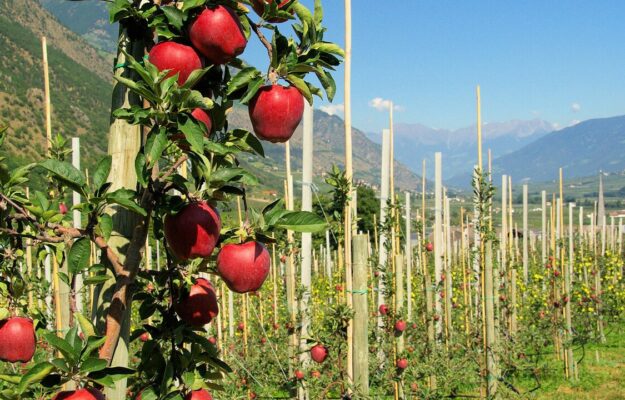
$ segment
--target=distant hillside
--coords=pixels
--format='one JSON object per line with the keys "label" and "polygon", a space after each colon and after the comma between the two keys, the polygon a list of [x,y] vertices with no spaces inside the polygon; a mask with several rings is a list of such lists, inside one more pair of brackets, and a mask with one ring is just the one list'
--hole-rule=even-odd
{"label": "distant hillside", "polygon": [[595,119],[582,122],[574,126],[550,133],[538,140],[512,153],[495,160],[493,169],[496,178],[502,174],[511,175],[515,180],[546,181],[556,179],[558,171],[561,166],[565,177],[579,177],[596,175],[600,170],[608,172],[617,172],[625,170],[625,116]]}
{"label": "distant hillside", "polygon": [[86,39],[92,45],[97,48],[113,54],[116,50],[116,41],[118,29],[117,25],[111,25],[109,22],[108,3],[100,0],[71,1],[65,0],[39,0],[41,4],[63,24]]}
{"label": "distant hillside", "polygon": [[0,0],[0,79],[0,122],[10,125],[8,141],[3,150],[13,165],[38,159],[44,153],[45,143],[43,101],[43,81],[41,35],[47,35],[53,112],[53,134],[60,133],[67,137],[76,136],[81,137],[85,167],[89,167],[105,151],[107,143],[106,136],[108,130],[111,89],[111,63],[102,58],[95,49],[79,36],[62,25],[54,18],[35,0],[22,0],[16,1]]}
{"label": "distant hillside", "polygon": [[[472,169],[476,161],[476,127],[474,126],[453,130],[432,128],[419,124],[395,124],[395,151],[397,159],[405,164],[414,171],[421,171],[423,158],[427,164],[427,176],[433,179],[433,171],[434,152],[442,152],[444,175],[446,179],[459,175],[463,176]],[[498,156],[515,151],[548,133],[553,129],[550,123],[537,119],[528,121],[516,120],[484,124],[483,135],[484,149],[491,149],[494,156]],[[367,136],[376,142],[380,142],[381,134],[371,134]]]}
{"label": "distant hillside", "polygon": [[[10,125],[8,144],[3,151],[15,165],[41,158],[45,147],[43,104],[43,74],[41,66],[41,34],[48,36],[48,48],[51,77],[51,96],[53,107],[53,133],[62,133],[65,137],[81,136],[83,151],[83,166],[90,167],[106,150],[112,85],[111,81],[111,62],[102,57],[84,38],[65,27],[59,21],[70,21],[73,25],[89,32],[90,23],[100,26],[101,20],[89,14],[77,13],[72,2],[59,2],[68,5],[56,7],[60,0],[41,0],[45,4],[54,8],[57,18],[48,13],[37,0],[22,0],[16,1],[0,0],[0,48],[7,50],[0,52],[0,121]],[[344,158],[344,127],[342,119],[315,110],[315,173],[319,178],[334,164],[342,165]],[[374,185],[379,185],[381,154],[380,146],[368,140],[361,131],[353,129],[355,179]],[[253,167],[265,185],[281,191],[284,174],[284,145],[274,145],[266,143],[267,160],[251,158],[245,161]],[[418,187],[419,178],[402,165],[396,163],[396,184],[399,189],[414,189]],[[296,181],[301,173],[301,127],[291,141],[293,169]],[[251,128],[245,107],[237,107],[230,116],[230,127]],[[96,11],[102,12],[102,2],[81,2]]]}

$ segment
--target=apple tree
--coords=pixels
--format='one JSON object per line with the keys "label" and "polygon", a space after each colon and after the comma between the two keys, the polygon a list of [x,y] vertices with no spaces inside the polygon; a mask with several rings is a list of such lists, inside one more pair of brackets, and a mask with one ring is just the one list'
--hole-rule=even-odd
{"label": "apple tree", "polygon": [[[47,398],[52,393],[67,390],[54,398],[101,399],[104,391],[109,399],[127,398],[126,380],[131,377],[133,399],[211,399],[209,391],[220,389],[220,379],[231,370],[203,330],[219,312],[211,274],[220,276],[234,292],[242,293],[259,289],[267,275],[269,258],[265,244],[271,242],[271,233],[285,229],[309,233],[325,229],[325,222],[314,213],[286,211],[281,200],[258,210],[248,206],[246,193],[261,182],[241,161],[242,154],[264,157],[262,141],[286,142],[302,119],[304,103],[324,93],[307,78],[311,77],[331,101],[336,88],[331,74],[344,54],[338,45],[325,41],[321,1],[316,0],[312,11],[296,0],[277,2],[269,0],[212,0],[158,1],[114,0],[110,2],[111,21],[120,23],[119,52],[116,61],[109,152],[88,177],[57,154],[16,170],[0,173],[0,238],[3,248],[0,291],[8,301],[0,304],[0,360],[10,363],[35,361],[26,368],[9,364],[0,371],[0,398]],[[46,250],[65,269],[57,275],[71,292],[69,305],[71,318],[66,332],[46,330],[48,322],[23,318],[38,307],[24,307],[30,280],[19,267],[23,262],[27,245]],[[158,239],[166,251],[166,264],[159,270],[147,270],[143,262],[146,238]],[[265,72],[245,61],[245,48],[253,36],[265,47],[268,58]],[[82,214],[84,228],[74,228],[59,201],[72,191],[80,193],[82,201],[72,207]],[[254,132],[230,126],[227,114],[235,107],[248,107]],[[244,204],[244,217],[240,223],[230,223],[219,213],[238,197]],[[77,311],[76,293],[96,284],[91,313]],[[47,176],[50,191],[34,190],[29,198],[24,192],[37,174]],[[134,340],[140,339],[137,364],[116,355]],[[253,282],[241,282],[247,275],[236,269],[256,270]],[[139,315],[139,327],[130,333],[130,315]],[[91,262],[91,247],[98,249],[100,262]],[[293,29],[294,37],[287,37],[279,30],[282,26]],[[78,275],[88,276],[83,287],[76,285]],[[34,347],[35,327],[39,328],[37,353]],[[11,350],[2,343],[17,343]]]}

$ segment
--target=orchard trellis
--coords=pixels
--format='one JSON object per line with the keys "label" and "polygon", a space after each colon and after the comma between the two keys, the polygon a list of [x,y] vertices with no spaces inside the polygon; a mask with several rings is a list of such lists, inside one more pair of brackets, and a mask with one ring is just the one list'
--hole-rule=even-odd
{"label": "orchard trellis", "polygon": [[[81,171],[77,139],[70,150],[62,136],[52,137],[50,95],[45,39],[43,44],[47,158],[9,172],[1,159],[0,188],[2,259],[0,274],[0,376],[0,398],[151,399],[252,398],[438,398],[452,396],[509,398],[539,389],[544,376],[578,380],[580,353],[588,343],[605,343],[611,325],[621,324],[625,299],[621,219],[607,223],[601,180],[596,208],[589,213],[565,200],[562,169],[556,194],[541,193],[541,233],[530,230],[528,185],[523,185],[520,228],[513,203],[512,178],[503,174],[500,193],[494,189],[490,150],[486,169],[483,165],[480,92],[477,88],[477,161],[473,181],[473,204],[456,212],[450,190],[443,187],[443,155],[435,154],[433,197],[427,192],[425,160],[419,200],[410,193],[395,193],[392,103],[389,108],[389,129],[383,132],[379,212],[370,215],[358,208],[374,190],[353,184],[351,136],[351,1],[345,0],[346,31],[345,50],[324,40],[323,11],[319,0],[310,11],[297,0],[276,2],[215,0],[153,1],[111,1],[111,18],[121,24],[108,155],[89,173]],[[345,170],[335,167],[325,176],[331,199],[314,194],[312,97],[323,93],[308,79],[314,75],[330,100],[336,91],[332,71],[345,58]],[[286,169],[283,198],[256,210],[247,195],[259,181],[244,165],[242,154],[265,155],[260,140],[285,143]],[[301,212],[296,201],[288,140],[304,117],[304,159]],[[245,46],[254,35],[268,55],[267,72],[244,62]],[[254,132],[229,127],[228,112],[238,106],[248,108]],[[359,232],[358,223],[369,216],[375,220],[373,232]],[[43,187],[35,186],[30,178],[35,172],[44,177]],[[293,39],[279,32],[291,24]]]}

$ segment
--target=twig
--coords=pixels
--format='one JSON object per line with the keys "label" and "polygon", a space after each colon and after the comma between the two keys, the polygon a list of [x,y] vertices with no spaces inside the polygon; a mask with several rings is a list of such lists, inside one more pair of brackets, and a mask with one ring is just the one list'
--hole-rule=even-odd
{"label": "twig", "polygon": [[247,18],[252,29],[255,33],[261,42],[267,50],[268,55],[270,60],[272,59],[273,55],[273,48],[271,43],[269,42],[260,29],[261,28],[248,17]]}

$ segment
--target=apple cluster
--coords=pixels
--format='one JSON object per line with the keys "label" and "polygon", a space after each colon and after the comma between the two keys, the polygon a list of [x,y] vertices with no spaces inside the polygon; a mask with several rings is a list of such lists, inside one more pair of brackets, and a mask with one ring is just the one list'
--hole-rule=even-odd
{"label": "apple cluster", "polygon": [[[170,70],[168,76],[178,76],[178,84],[183,85],[194,71],[201,69],[208,65],[225,65],[244,52],[247,45],[247,40],[238,17],[234,11],[224,4],[206,7],[193,18],[187,28],[187,38],[191,45],[184,44],[174,41],[162,41],[155,45],[149,52],[148,60],[161,71]],[[290,86],[284,86],[273,82],[260,88],[249,103],[249,114],[254,132],[259,139],[275,143],[282,143],[289,140],[302,119],[304,107],[304,98],[297,88]],[[198,121],[204,124],[209,135],[212,129],[212,118],[203,110],[197,107],[191,115]],[[253,8],[259,15],[263,15],[265,4],[270,4],[273,0],[253,0]],[[268,22],[277,23],[285,21],[280,18],[270,18]],[[280,3],[279,8],[287,5],[288,0]]]}

